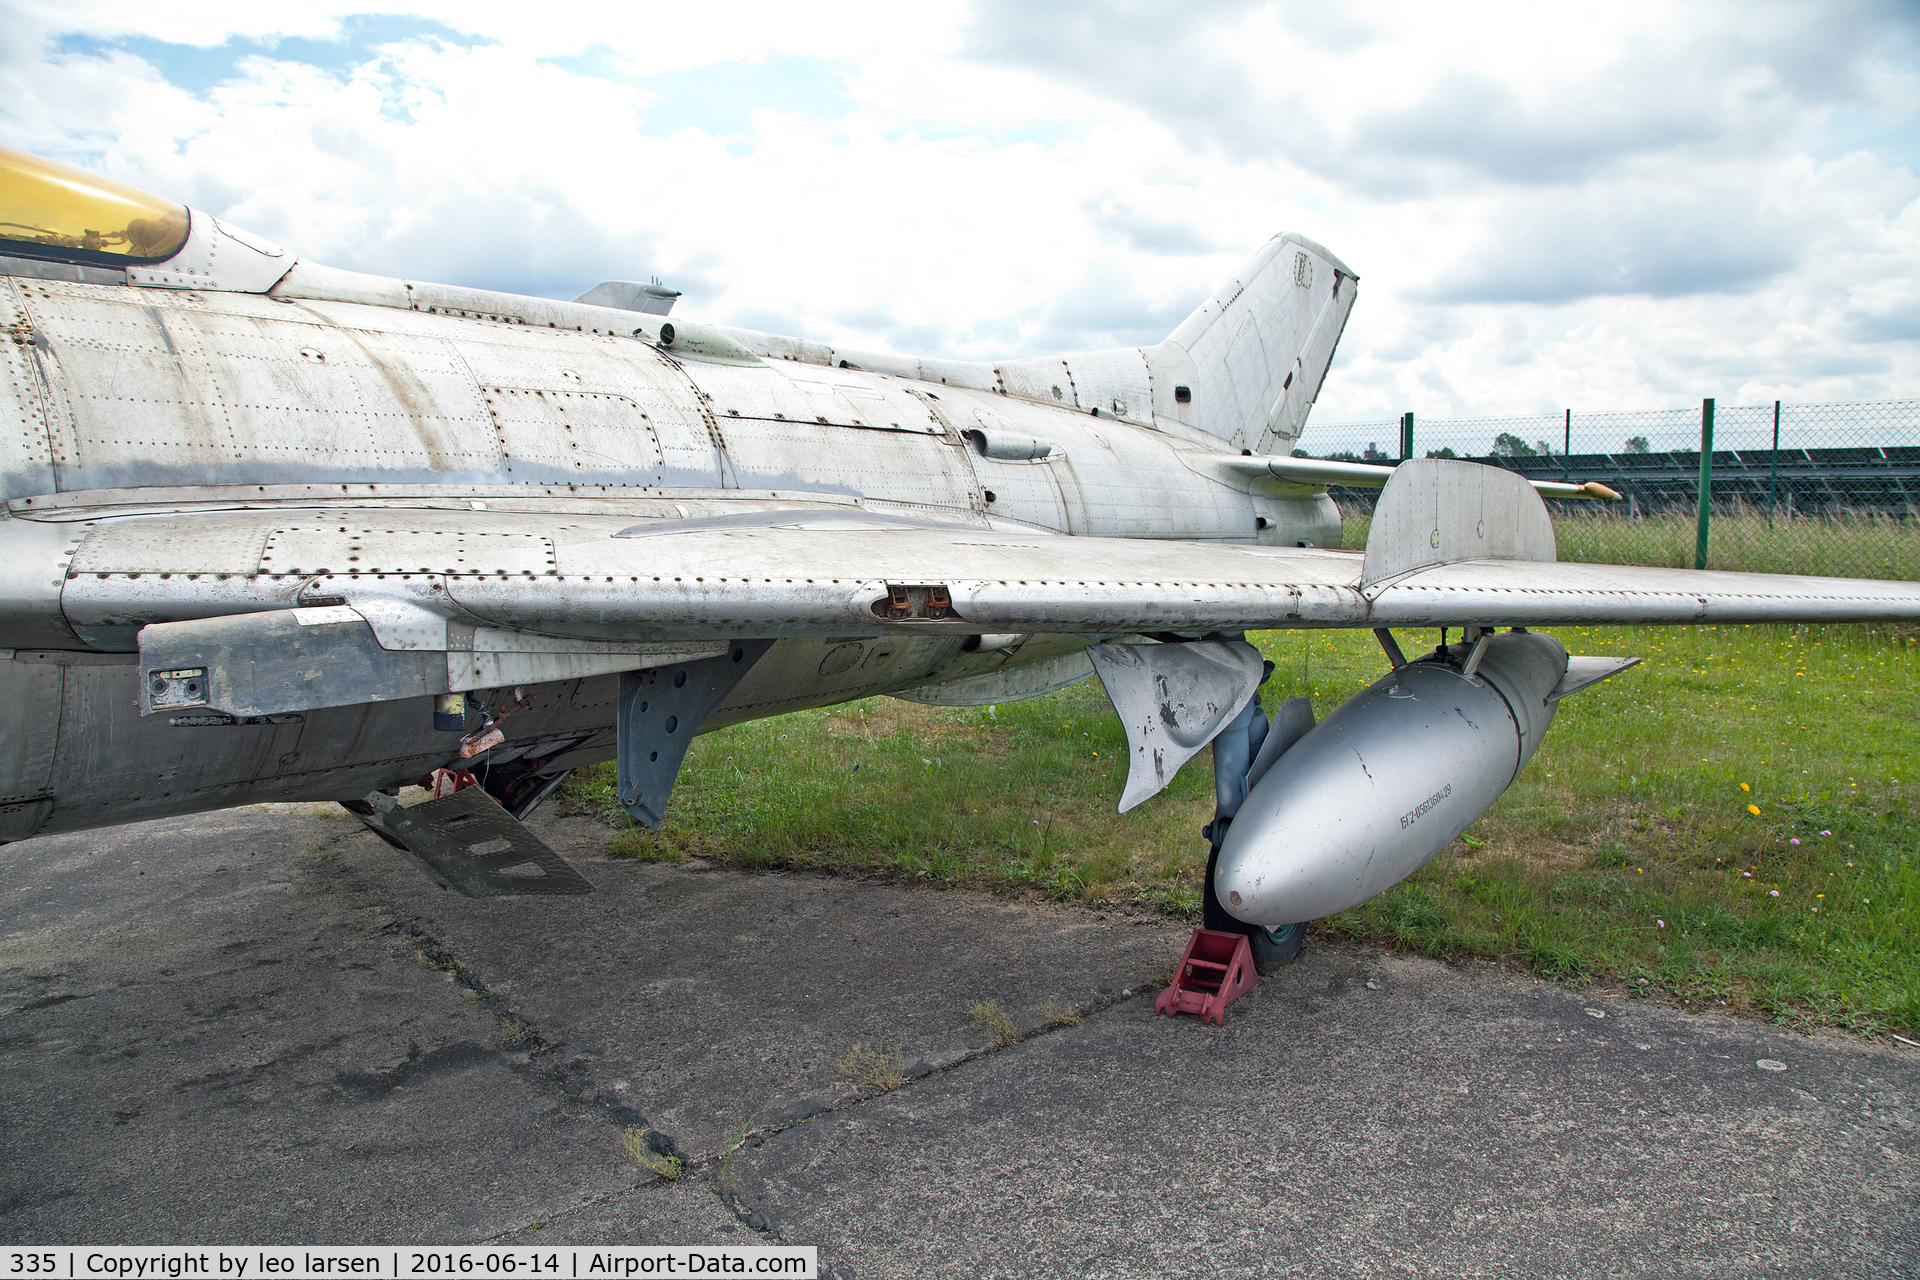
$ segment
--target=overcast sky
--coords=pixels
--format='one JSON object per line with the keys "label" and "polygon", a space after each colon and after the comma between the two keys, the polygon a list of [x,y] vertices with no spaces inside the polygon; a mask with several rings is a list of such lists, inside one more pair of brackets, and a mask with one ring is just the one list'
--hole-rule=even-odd
{"label": "overcast sky", "polygon": [[148,186],[342,267],[565,298],[607,278],[659,278],[684,291],[683,315],[858,345],[976,358],[1158,341],[1265,238],[1292,229],[1324,243],[1361,275],[1360,298],[1313,421],[1683,406],[1710,395],[1732,404],[1920,396],[1920,6],[1907,2],[1499,4],[1269,3],[676,4],[420,4],[0,2],[0,141]]}

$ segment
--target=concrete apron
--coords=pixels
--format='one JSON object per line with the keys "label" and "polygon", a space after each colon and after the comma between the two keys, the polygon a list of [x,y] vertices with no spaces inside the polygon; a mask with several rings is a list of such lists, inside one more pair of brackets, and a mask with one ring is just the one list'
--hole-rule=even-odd
{"label": "concrete apron", "polygon": [[[588,818],[537,815],[535,829],[600,886],[589,898],[469,900],[441,892],[357,824],[327,807],[278,806],[21,842],[0,851],[0,1237],[9,1242],[595,1242],[815,1244],[834,1275],[1461,1274],[1717,1273],[1767,1269],[1862,1275],[1920,1269],[1914,1205],[1920,1199],[1919,1054],[1502,975],[1321,943],[1235,1005],[1223,1029],[1150,1014],[1187,932],[1163,921],[860,880],[606,860],[604,829]],[[622,1145],[628,1127],[661,1133],[688,1162],[678,1182],[647,1174]],[[889,1092],[847,1080],[837,1067],[857,1045],[897,1062],[905,1084]],[[987,1000],[1012,1017],[1023,1041],[1003,1048],[970,1010]]]}

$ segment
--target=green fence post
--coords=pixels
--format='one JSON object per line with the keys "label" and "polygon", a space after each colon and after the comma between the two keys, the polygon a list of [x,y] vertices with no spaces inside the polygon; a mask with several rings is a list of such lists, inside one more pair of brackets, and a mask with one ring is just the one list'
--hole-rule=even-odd
{"label": "green fence post", "polygon": [[1563,439],[1563,482],[1570,482],[1570,428],[1571,412],[1570,408],[1565,411],[1565,423]]}
{"label": "green fence post", "polygon": [[1774,408],[1773,433],[1773,445],[1770,472],[1768,518],[1769,528],[1772,527],[1776,501],[1781,401],[1776,400]]}
{"label": "green fence post", "polygon": [[1714,415],[1715,402],[1711,397],[1702,401],[1700,458],[1697,499],[1696,569],[1706,569],[1708,560]]}
{"label": "green fence post", "polygon": [[1402,461],[1413,457],[1414,414],[1410,411],[1404,413],[1401,423],[1401,438],[1400,457]]}

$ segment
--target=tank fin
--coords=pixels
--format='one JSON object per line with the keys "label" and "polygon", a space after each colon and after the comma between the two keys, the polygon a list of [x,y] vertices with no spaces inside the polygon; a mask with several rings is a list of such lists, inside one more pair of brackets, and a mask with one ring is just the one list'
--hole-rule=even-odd
{"label": "tank fin", "polygon": [[1570,656],[1567,661],[1567,669],[1559,683],[1547,696],[1547,701],[1556,701],[1606,679],[1644,661],[1637,657],[1593,656]]}
{"label": "tank fin", "polygon": [[1129,746],[1128,780],[1118,807],[1123,814],[1165,788],[1183,766],[1231,722],[1254,696],[1265,673],[1265,663],[1253,645],[1238,639],[1162,644],[1099,644],[1086,650],[1125,728]]}
{"label": "tank fin", "polygon": [[1245,790],[1250,791],[1281,756],[1315,726],[1316,722],[1310,699],[1305,696],[1286,699],[1273,717],[1267,736],[1262,742],[1245,779]]}

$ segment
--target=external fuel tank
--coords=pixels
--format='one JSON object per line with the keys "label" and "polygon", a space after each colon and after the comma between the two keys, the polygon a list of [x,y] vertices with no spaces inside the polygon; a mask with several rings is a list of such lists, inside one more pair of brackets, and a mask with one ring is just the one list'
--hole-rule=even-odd
{"label": "external fuel tank", "polygon": [[1341,706],[1286,751],[1255,784],[1229,828],[1216,865],[1214,891],[1231,915],[1268,929],[1327,916],[1365,901],[1418,869],[1475,822],[1509,786],[1536,750],[1558,707],[1555,695],[1568,671],[1568,653],[1555,639],[1542,634],[1516,631],[1488,636],[1476,665],[1468,643],[1401,666]]}

